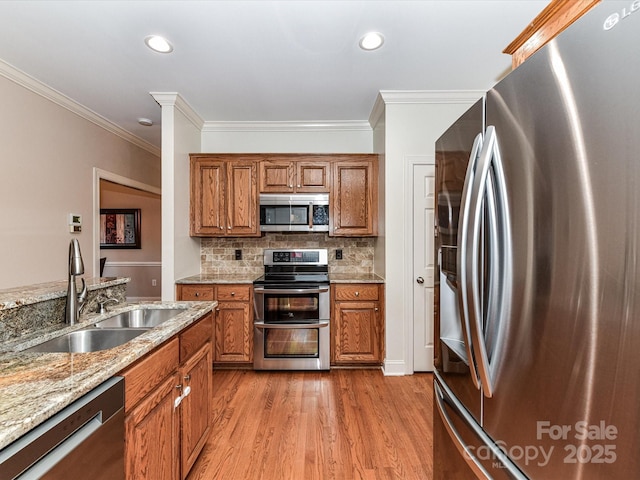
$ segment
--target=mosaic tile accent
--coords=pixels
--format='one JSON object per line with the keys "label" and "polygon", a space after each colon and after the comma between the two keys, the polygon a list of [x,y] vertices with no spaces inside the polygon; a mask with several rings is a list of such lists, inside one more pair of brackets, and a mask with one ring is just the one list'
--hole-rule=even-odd
{"label": "mosaic tile accent", "polygon": [[[331,237],[327,234],[319,233],[304,233],[300,234],[290,233],[266,233],[262,238],[201,238],[201,275],[230,274],[239,274],[257,277],[263,273],[263,253],[265,249],[292,248],[328,248],[329,260],[329,273],[340,273],[369,274],[373,272],[375,238],[359,237],[355,238],[345,237]],[[335,251],[338,247],[343,250],[343,260],[335,260]],[[243,260],[235,260],[235,249],[241,249]]]}

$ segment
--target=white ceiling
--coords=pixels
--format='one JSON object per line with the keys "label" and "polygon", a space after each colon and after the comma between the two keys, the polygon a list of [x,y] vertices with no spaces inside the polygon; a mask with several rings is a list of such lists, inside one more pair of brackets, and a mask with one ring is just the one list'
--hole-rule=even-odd
{"label": "white ceiling", "polygon": [[[279,1],[209,0],[191,1],[111,0],[64,1],[0,0],[0,59],[51,87],[153,145],[160,147],[160,108],[148,92],[178,92],[205,121],[295,121],[306,122],[367,121],[379,90],[487,90],[510,68],[510,58],[501,52],[549,2],[545,0],[501,0],[327,1],[299,0]],[[380,50],[366,53],[357,47],[360,36],[371,29],[383,33],[386,41]],[[168,55],[151,52],[142,41],[149,34],[162,34],[174,44],[174,52]],[[137,117],[151,118],[156,125],[146,128],[137,124]]]}

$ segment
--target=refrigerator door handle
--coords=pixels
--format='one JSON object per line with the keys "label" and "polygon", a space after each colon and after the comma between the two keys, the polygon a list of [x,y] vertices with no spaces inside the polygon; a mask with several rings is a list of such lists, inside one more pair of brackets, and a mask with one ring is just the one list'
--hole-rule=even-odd
{"label": "refrigerator door handle", "polygon": [[[488,398],[492,397],[495,390],[495,381],[492,372],[496,369],[500,346],[500,336],[509,311],[509,304],[512,272],[511,261],[511,240],[506,193],[506,187],[495,127],[489,126],[486,131],[484,145],[479,157],[473,192],[475,195],[471,200],[473,207],[470,219],[471,230],[466,248],[470,251],[467,268],[471,271],[469,285],[472,302],[470,308],[472,314],[471,333],[473,349],[476,355],[477,365],[483,393]],[[489,229],[485,238],[488,243],[488,281],[485,292],[479,286],[480,271],[478,259],[483,258],[479,242],[483,217],[486,211]],[[493,365],[490,361],[485,334],[491,339]],[[486,323],[483,322],[483,293],[488,293],[486,305]]]}
{"label": "refrigerator door handle", "polygon": [[471,208],[472,189],[474,181],[478,156],[483,144],[483,136],[480,132],[475,138],[472,148],[465,177],[460,206],[459,217],[462,221],[459,227],[457,243],[459,247],[457,250],[457,273],[459,280],[459,288],[456,288],[460,310],[463,337],[468,360],[468,364],[470,371],[472,380],[476,388],[480,390],[480,379],[476,365],[475,356],[473,350],[470,328],[471,314],[470,316],[468,293],[466,286],[468,279],[468,272],[466,267],[468,254],[465,246],[468,240],[469,234],[469,223],[467,219],[467,213]]}

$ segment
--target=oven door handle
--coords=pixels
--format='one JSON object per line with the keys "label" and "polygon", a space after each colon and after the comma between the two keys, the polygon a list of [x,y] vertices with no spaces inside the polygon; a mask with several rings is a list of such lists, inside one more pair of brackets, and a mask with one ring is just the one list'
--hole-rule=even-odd
{"label": "oven door handle", "polygon": [[324,293],[329,291],[329,287],[321,288],[313,288],[309,289],[303,288],[299,289],[295,288],[288,289],[275,289],[260,287],[254,287],[254,293],[261,294],[285,294],[294,293],[299,294],[320,293]]}
{"label": "oven door handle", "polygon": [[329,327],[330,322],[325,320],[318,323],[300,324],[278,324],[259,322],[255,322],[254,326],[259,329],[299,329],[322,328]]}

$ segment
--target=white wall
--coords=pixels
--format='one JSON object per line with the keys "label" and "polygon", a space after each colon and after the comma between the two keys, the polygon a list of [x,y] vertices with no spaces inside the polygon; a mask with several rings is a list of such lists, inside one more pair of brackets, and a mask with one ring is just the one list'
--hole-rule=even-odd
{"label": "white wall", "polygon": [[[384,191],[404,193],[385,196],[384,211],[385,219],[384,254],[376,250],[376,263],[382,254],[384,258],[386,332],[386,355],[384,368],[387,375],[401,375],[413,373],[413,310],[412,293],[413,289],[412,266],[413,254],[412,235],[412,171],[416,158],[433,159],[435,141],[472,103],[482,96],[483,92],[382,92],[374,110],[376,114],[372,121],[376,135],[376,148],[384,148]],[[382,134],[384,130],[384,144],[380,138]]]}
{"label": "white wall", "polygon": [[[99,272],[94,272],[93,251],[94,212],[93,207],[93,167],[98,167],[147,184],[160,186],[160,163],[157,149],[151,148],[146,149],[130,141],[115,128],[106,129],[83,107],[5,64],[0,63],[0,95],[2,102],[0,113],[0,177],[3,183],[0,192],[0,289],[52,281],[67,280],[68,248],[71,238],[78,238],[84,258],[85,278],[97,276]],[[68,213],[81,214],[83,219],[82,233],[73,235],[69,232]]]}
{"label": "white wall", "polygon": [[370,126],[365,122],[327,122],[312,124],[293,122],[237,123],[205,122],[202,133],[202,153],[372,153],[372,134]]}

